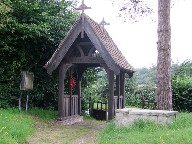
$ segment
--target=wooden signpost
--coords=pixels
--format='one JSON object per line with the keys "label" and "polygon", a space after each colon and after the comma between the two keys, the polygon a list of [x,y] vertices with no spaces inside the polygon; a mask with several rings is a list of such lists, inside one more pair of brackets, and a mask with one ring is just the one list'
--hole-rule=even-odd
{"label": "wooden signpost", "polygon": [[[21,81],[20,86],[21,94],[19,98],[19,111],[21,111],[21,100],[23,92],[24,91],[32,90],[33,88],[34,74],[31,72],[25,71],[21,71]],[[26,102],[26,112],[28,109],[28,95],[27,93]]]}

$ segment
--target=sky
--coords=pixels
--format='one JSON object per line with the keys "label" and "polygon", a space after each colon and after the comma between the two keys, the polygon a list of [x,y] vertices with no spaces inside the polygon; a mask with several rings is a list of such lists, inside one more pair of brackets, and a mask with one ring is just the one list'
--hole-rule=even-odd
{"label": "sky", "polygon": [[[148,2],[149,6],[153,8],[154,13],[143,18],[139,20],[139,22],[134,23],[127,18],[126,23],[124,18],[118,17],[118,11],[121,5],[121,0],[116,1],[114,5],[112,4],[112,0],[84,0],[85,4],[92,8],[84,12],[97,22],[100,23],[104,17],[106,22],[110,23],[110,25],[105,27],[108,32],[114,41],[129,63],[135,68],[149,67],[156,64],[157,60],[157,14],[157,1],[151,0],[145,0]],[[192,59],[192,20],[191,16],[192,12],[192,0],[174,0],[172,4],[171,13],[171,51],[172,49],[171,58],[174,63],[178,62],[182,62],[188,59]]]}

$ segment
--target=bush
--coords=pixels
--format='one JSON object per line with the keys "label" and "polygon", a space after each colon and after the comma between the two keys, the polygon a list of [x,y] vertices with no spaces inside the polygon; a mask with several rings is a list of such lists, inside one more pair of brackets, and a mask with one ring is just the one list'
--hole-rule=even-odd
{"label": "bush", "polygon": [[192,77],[188,76],[179,76],[175,78],[172,81],[172,85],[173,105],[173,109],[179,111],[190,111],[191,113],[192,109]]}
{"label": "bush", "polygon": [[141,107],[141,99],[143,95],[144,99],[149,100],[155,100],[156,95],[155,90],[156,92],[156,87],[155,87],[152,85],[142,85],[141,87],[141,85],[137,87],[136,86],[133,92],[129,92],[125,94],[127,94],[126,97],[126,105],[130,106]]}
{"label": "bush", "polygon": [[8,0],[1,0],[0,4],[0,55],[1,59],[0,64],[0,107],[13,107],[18,105],[18,98],[20,94],[19,86],[21,81],[20,74],[22,70],[33,72],[35,76],[34,79],[34,87],[33,91],[28,92],[29,98],[29,105],[34,106],[46,108],[50,107],[56,109],[57,105],[58,87],[58,73],[56,72],[51,76],[49,76],[43,67],[58,46],[59,43],[63,38],[73,23],[77,15],[71,8],[71,1],[60,1],[54,0],[48,1],[40,0],[22,0],[18,1]]}
{"label": "bush", "polygon": [[179,111],[192,111],[192,62],[188,60],[186,61],[185,61],[180,65],[174,68],[173,74],[172,77],[172,87],[173,105],[173,109]]}

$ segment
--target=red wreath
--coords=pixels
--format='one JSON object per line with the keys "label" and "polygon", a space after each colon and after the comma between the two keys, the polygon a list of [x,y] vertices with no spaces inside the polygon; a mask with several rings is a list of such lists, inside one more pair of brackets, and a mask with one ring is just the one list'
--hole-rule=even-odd
{"label": "red wreath", "polygon": [[70,87],[72,90],[75,86],[75,81],[73,77],[71,77],[70,80]]}

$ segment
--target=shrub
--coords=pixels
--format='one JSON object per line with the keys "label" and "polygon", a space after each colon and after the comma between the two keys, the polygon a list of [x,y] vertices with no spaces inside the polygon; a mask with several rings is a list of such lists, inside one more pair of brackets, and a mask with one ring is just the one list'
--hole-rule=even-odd
{"label": "shrub", "polygon": [[179,76],[175,78],[172,80],[172,84],[173,100],[173,109],[179,111],[192,111],[192,77],[188,76]]}

